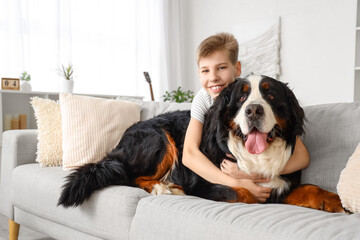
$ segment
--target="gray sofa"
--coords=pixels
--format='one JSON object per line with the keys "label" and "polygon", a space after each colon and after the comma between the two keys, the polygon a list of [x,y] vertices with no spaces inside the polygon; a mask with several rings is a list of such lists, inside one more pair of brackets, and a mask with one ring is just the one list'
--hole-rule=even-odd
{"label": "gray sofa", "polygon": [[[253,204],[249,205],[241,203],[231,204],[206,200],[191,196],[153,196],[140,189],[121,186],[113,186],[97,192],[84,204],[77,208],[65,209],[56,205],[65,176],[70,172],[63,171],[61,167],[42,168],[34,161],[36,153],[37,130],[4,131],[1,165],[0,212],[18,223],[57,239],[167,239],[222,239],[226,240],[239,239],[360,239],[360,214],[333,214],[315,210],[281,204]],[[348,159],[360,141],[360,103],[340,103],[305,107],[307,119],[304,142],[308,148],[311,158],[311,165],[303,171],[302,182],[316,184],[330,191],[335,192],[340,173],[345,166]],[[168,110],[190,108],[187,104],[171,105],[148,103],[143,106],[142,116],[143,120]]]}

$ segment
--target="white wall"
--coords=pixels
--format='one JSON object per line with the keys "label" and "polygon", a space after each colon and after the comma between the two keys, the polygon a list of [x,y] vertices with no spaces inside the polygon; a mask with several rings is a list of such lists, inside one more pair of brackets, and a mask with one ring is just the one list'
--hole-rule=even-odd
{"label": "white wall", "polygon": [[191,89],[196,92],[201,86],[197,76],[197,68],[195,58],[196,48],[203,39],[217,32],[230,31],[235,24],[254,21],[267,18],[281,16],[281,73],[279,80],[289,83],[303,106],[325,103],[353,101],[354,87],[355,41],[356,11],[356,0],[238,0],[183,0],[181,12],[184,47],[184,59],[183,63],[185,82],[184,89]]}

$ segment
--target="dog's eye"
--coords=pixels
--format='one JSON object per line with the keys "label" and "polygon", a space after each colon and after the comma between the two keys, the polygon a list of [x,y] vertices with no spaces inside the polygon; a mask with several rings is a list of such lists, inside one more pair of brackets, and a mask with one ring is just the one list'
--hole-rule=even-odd
{"label": "dog's eye", "polygon": [[241,96],[240,99],[241,102],[246,100],[246,96]]}
{"label": "dog's eye", "polygon": [[268,99],[273,100],[274,98],[274,96],[270,94],[267,95]]}

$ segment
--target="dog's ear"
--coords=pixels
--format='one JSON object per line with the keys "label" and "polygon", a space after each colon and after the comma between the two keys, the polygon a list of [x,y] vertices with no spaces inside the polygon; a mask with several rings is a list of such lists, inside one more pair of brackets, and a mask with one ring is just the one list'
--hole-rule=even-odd
{"label": "dog's ear", "polygon": [[292,90],[287,87],[287,97],[290,108],[291,114],[291,119],[293,122],[295,127],[296,135],[303,135],[304,133],[304,121],[306,120],[304,111],[300,105],[295,95]]}

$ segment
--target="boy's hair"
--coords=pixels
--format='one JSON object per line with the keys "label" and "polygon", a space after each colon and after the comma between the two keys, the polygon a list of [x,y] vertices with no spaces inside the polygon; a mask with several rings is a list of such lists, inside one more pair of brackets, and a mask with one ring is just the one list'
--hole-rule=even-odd
{"label": "boy's hair", "polygon": [[204,57],[208,56],[216,51],[221,50],[226,52],[231,62],[231,63],[235,65],[238,60],[238,55],[239,47],[238,43],[236,39],[232,34],[222,32],[224,33],[219,33],[211,36],[202,41],[198,47],[197,52],[197,64],[199,64],[200,59]]}

